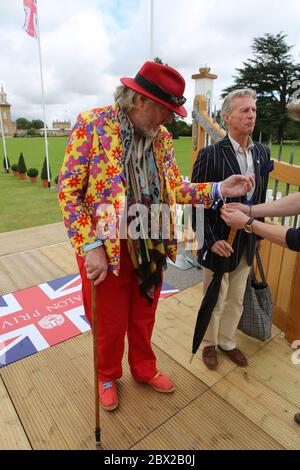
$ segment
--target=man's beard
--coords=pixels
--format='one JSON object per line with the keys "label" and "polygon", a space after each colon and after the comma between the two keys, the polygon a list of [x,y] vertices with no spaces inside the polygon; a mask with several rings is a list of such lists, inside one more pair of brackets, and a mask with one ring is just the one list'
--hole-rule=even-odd
{"label": "man's beard", "polygon": [[158,127],[155,129],[146,129],[139,127],[135,126],[135,133],[141,136],[142,137],[155,138],[157,134],[159,129]]}

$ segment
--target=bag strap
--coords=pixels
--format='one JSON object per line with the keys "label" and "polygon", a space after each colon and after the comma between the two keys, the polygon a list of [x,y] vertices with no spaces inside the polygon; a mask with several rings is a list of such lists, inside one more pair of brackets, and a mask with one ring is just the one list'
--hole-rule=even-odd
{"label": "bag strap", "polygon": [[267,284],[267,283],[264,272],[261,259],[260,254],[258,249],[255,250],[255,255],[258,268],[262,281],[266,286]]}

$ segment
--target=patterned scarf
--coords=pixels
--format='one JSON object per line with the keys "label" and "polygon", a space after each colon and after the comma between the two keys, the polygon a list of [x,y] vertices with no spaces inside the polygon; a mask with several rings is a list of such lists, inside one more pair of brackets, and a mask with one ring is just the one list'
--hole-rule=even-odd
{"label": "patterned scarf", "polygon": [[[137,146],[134,140],[134,129],[126,113],[120,110],[118,114],[118,118],[124,151],[124,159],[127,182],[127,219],[128,235],[127,242],[129,251],[138,279],[141,293],[151,304],[153,301],[155,288],[161,284],[162,270],[166,269],[166,260],[165,247],[162,238],[162,226],[160,214],[161,202],[160,179],[153,152],[153,139],[147,138],[141,138]],[[155,204],[156,214],[151,216],[151,209]]]}

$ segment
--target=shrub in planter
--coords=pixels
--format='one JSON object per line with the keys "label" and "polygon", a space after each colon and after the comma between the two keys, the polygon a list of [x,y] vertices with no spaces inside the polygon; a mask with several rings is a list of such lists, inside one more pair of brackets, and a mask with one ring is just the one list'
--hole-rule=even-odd
{"label": "shrub in planter", "polygon": [[[48,187],[48,183],[47,168],[47,161],[46,156],[43,163],[43,165],[41,173],[42,186],[47,187]],[[50,164],[49,166],[49,174],[51,180],[51,173]]]}
{"label": "shrub in planter", "polygon": [[12,164],[11,167],[12,173],[13,171],[14,176],[18,176],[19,172],[18,174],[18,165],[16,164]]}
{"label": "shrub in planter", "polygon": [[35,168],[29,168],[27,171],[27,175],[30,177],[34,177],[38,176],[38,170]]}
{"label": "shrub in planter", "polygon": [[4,156],[3,161],[3,169],[4,173],[9,173],[10,166],[10,162],[8,156],[7,159],[8,169],[6,166],[6,160]]}
{"label": "shrub in planter", "polygon": [[37,181],[38,171],[36,168],[29,168],[27,171],[27,175],[30,177],[31,181],[31,182],[35,182]]}
{"label": "shrub in planter", "polygon": [[26,177],[26,173],[27,169],[24,158],[23,154],[21,151],[18,163],[19,180],[20,179],[25,179]]}

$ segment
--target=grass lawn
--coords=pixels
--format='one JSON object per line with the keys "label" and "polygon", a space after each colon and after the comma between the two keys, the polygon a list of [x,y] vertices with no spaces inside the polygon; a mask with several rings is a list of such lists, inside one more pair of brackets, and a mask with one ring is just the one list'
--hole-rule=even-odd
{"label": "grass lawn", "polygon": [[[11,174],[3,174],[1,169],[0,178],[0,232],[5,232],[13,230],[57,222],[62,220],[57,201],[56,187],[52,189],[42,188],[40,180],[36,184],[32,184],[28,178],[22,182]],[[40,174],[45,154],[44,138],[18,138],[6,140],[7,153],[11,164],[18,163],[19,153],[23,152],[27,168],[34,167],[38,169]],[[52,183],[54,187],[54,179],[58,175],[62,162],[67,141],[67,137],[49,137],[49,157],[52,176]],[[192,139],[188,137],[182,137],[175,141],[175,153],[182,176],[190,176],[192,147]],[[289,161],[291,145],[283,145],[283,161]],[[295,150],[295,163],[300,165],[300,144],[298,143]],[[278,158],[278,146],[272,145],[272,158]],[[3,147],[2,142],[0,138],[0,156],[1,168],[3,160]],[[282,185],[279,189],[284,194],[286,189]],[[270,181],[270,187],[274,186]]]}
{"label": "grass lawn", "polygon": [[[22,151],[27,168],[34,167],[38,169],[40,174],[45,156],[45,143],[44,138],[16,138],[14,139],[6,139],[7,156],[8,156],[11,165],[14,163],[18,163],[19,156]],[[48,147],[50,166],[53,180],[59,173],[63,158],[67,141],[67,137],[50,137],[48,140]],[[1,167],[4,158],[2,139],[0,139],[0,149]]]}

